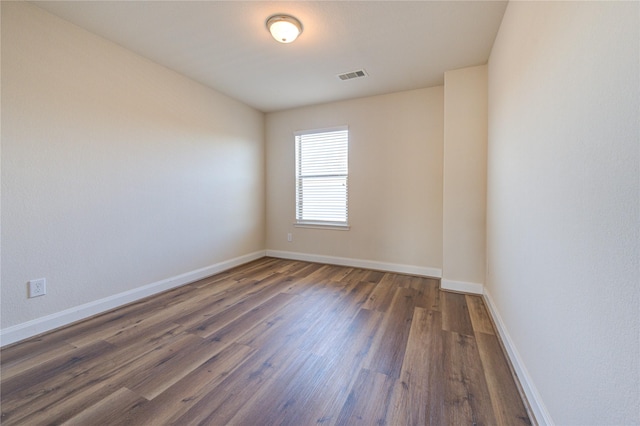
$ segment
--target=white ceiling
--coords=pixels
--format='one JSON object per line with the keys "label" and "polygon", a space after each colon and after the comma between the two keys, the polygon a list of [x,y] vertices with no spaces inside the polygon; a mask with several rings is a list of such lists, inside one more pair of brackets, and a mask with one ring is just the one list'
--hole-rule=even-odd
{"label": "white ceiling", "polygon": [[[443,84],[443,73],[449,70],[486,63],[506,6],[506,1],[301,1],[291,2],[269,1],[35,1],[36,5],[141,55],[265,112],[352,98],[388,93]],[[303,24],[304,32],[293,44],[281,44],[272,39],[265,25],[266,19],[275,13],[286,13],[297,17]],[[336,75],[363,68],[370,76],[342,82]]]}

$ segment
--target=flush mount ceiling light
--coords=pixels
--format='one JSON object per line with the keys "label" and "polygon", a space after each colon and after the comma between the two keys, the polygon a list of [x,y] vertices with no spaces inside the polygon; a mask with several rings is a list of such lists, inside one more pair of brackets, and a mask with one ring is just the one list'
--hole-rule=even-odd
{"label": "flush mount ceiling light", "polygon": [[276,41],[283,43],[292,43],[302,32],[302,26],[299,20],[289,15],[274,15],[267,19],[266,26]]}

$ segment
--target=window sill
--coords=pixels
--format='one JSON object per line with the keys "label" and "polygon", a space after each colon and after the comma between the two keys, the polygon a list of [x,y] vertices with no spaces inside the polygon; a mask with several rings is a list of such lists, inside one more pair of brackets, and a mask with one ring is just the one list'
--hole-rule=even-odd
{"label": "window sill", "polygon": [[337,224],[330,224],[310,222],[293,222],[294,227],[303,228],[319,229],[347,231],[350,230],[350,226],[347,224],[343,225]]}

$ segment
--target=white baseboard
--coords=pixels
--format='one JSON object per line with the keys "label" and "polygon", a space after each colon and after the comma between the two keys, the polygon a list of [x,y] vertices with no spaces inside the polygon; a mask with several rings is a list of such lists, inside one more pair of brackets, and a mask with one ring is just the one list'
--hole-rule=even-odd
{"label": "white baseboard", "polygon": [[274,250],[267,250],[267,256],[286,259],[306,261],[336,265],[362,268],[429,277],[440,278],[442,274],[441,269],[383,262],[368,260],[339,257],[311,254]]}
{"label": "white baseboard", "polygon": [[479,283],[456,281],[443,278],[441,280],[441,289],[465,293],[483,295],[483,285]]}
{"label": "white baseboard", "polygon": [[199,280],[265,256],[265,250],[255,252],[182,274],[149,284],[124,292],[39,318],[0,330],[0,346],[4,346],[72,323],[107,311],[143,298]]}
{"label": "white baseboard", "polygon": [[509,358],[521,385],[522,389],[525,394],[536,423],[542,426],[554,424],[527,370],[521,357],[518,352],[492,299],[486,288],[484,290],[483,297],[505,348]]}

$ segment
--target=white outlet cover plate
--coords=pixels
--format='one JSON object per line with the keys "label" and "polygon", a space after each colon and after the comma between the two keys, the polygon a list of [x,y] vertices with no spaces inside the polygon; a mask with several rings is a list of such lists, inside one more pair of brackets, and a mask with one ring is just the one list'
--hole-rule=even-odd
{"label": "white outlet cover plate", "polygon": [[41,279],[29,280],[29,298],[31,298],[46,295],[46,278],[39,278]]}

